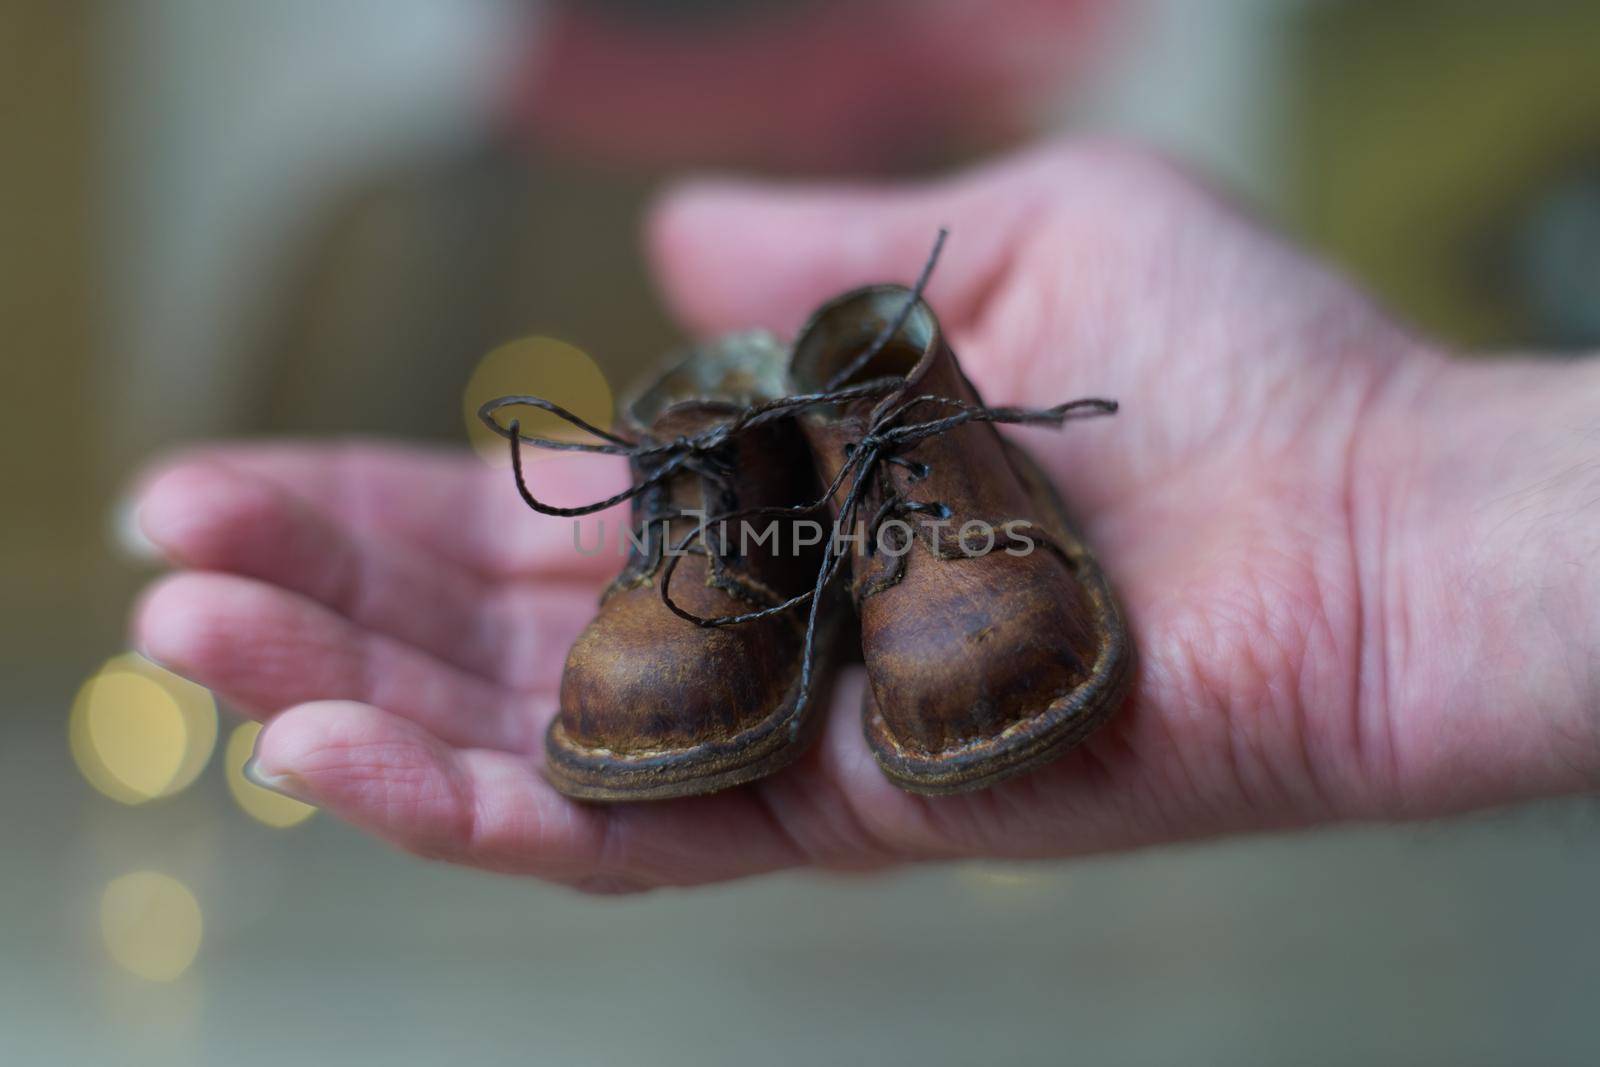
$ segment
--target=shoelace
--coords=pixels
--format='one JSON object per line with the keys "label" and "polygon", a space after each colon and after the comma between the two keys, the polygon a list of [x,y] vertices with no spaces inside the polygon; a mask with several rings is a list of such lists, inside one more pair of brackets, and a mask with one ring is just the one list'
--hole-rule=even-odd
{"label": "shoelace", "polygon": [[[478,417],[490,431],[510,441],[512,466],[519,493],[526,504],[538,513],[560,517],[577,517],[598,512],[658,487],[683,469],[693,470],[725,492],[732,488],[713,458],[737,433],[817,404],[845,401],[886,391],[880,381],[846,391],[840,385],[868,364],[904,324],[925,289],[949,233],[942,227],[904,307],[867,348],[825,383],[823,393],[786,397],[745,409],[728,423],[715,425],[695,435],[680,436],[667,443],[646,439],[634,441],[595,426],[562,406],[544,398],[528,395],[507,395],[486,402],[477,410]],[[605,500],[567,508],[547,504],[534,497],[525,483],[520,450],[524,443],[554,451],[571,451],[625,456],[646,473],[644,478]],[[523,436],[518,419],[503,427],[493,416],[501,409],[520,406],[547,411],[597,439],[598,443]]]}
{"label": "shoelace", "polygon": [[[551,400],[531,395],[506,395],[487,402],[478,408],[478,417],[492,432],[508,440],[515,484],[523,501],[537,513],[558,517],[582,517],[645,494],[641,529],[635,532],[634,543],[646,542],[650,529],[690,513],[666,504],[664,490],[667,482],[682,472],[692,472],[717,493],[718,506],[726,511],[737,501],[726,447],[738,434],[825,400],[823,393],[782,398],[746,408],[728,422],[716,424],[700,432],[661,442],[649,437],[631,439],[596,426]],[[527,484],[521,449],[524,444],[548,450],[623,456],[644,475],[625,489],[604,499],[568,508],[538,500]],[[594,441],[565,440],[523,435],[519,418],[501,426],[495,413],[510,407],[529,407],[547,412],[593,437]],[[872,394],[869,388],[857,387],[826,394],[826,398],[851,399]],[[653,554],[661,547],[651,540]]]}
{"label": "shoelace", "polygon": [[[665,605],[677,616],[705,628],[735,625],[767,618],[809,603],[804,639],[800,684],[801,700],[809,699],[811,675],[815,666],[818,623],[827,590],[841,572],[847,555],[839,549],[846,533],[854,527],[866,491],[881,463],[907,467],[914,481],[929,476],[932,466],[900,455],[896,452],[969,423],[1061,426],[1069,419],[1116,413],[1117,402],[1096,398],[1077,399],[1046,409],[980,406],[930,393],[895,402],[895,394],[906,389],[905,379],[884,379],[848,389],[792,398],[796,409],[825,404],[835,404],[882,393],[883,397],[861,439],[846,448],[846,460],[818,499],[798,505],[744,509],[705,518],[669,552],[660,576],[660,595]],[[675,567],[696,540],[704,541],[711,527],[724,528],[727,523],[762,518],[794,518],[823,511],[849,482],[826,540],[813,588],[770,606],[743,613],[709,617],[693,614],[670,598],[670,584]],[[942,502],[913,502],[897,491],[889,491],[861,533],[864,545],[875,545],[880,526],[890,518],[905,514],[930,514],[947,519],[952,511]],[[921,404],[955,409],[953,414],[920,422],[897,422]]]}
{"label": "shoelace", "polygon": [[[904,397],[910,383],[903,377],[885,377],[844,388],[842,383],[864,370],[906,323],[923,294],[949,232],[941,228],[931,253],[903,306],[865,348],[828,379],[821,392],[785,397],[746,408],[731,420],[667,442],[629,439],[594,426],[556,403],[532,395],[505,396],[485,403],[477,413],[488,428],[509,441],[513,473],[519,493],[530,508],[542,514],[565,517],[587,516],[661,487],[682,471],[694,471],[727,502],[734,497],[725,448],[737,434],[776,419],[796,416],[808,408],[878,398],[861,439],[846,447],[846,459],[818,499],[797,505],[735,509],[704,517],[668,551],[652,540],[651,564],[664,553],[659,590],[663,603],[677,616],[704,628],[756,622],[808,604],[800,679],[801,706],[810,699],[819,617],[827,589],[840,573],[846,556],[838,547],[857,520],[860,504],[882,463],[908,468],[914,481],[928,477],[931,466],[900,455],[900,451],[969,423],[1062,426],[1067,420],[1116,413],[1117,401],[1085,397],[1043,409],[976,405],[935,394]],[[705,618],[687,610],[670,598],[670,582],[678,563],[697,541],[719,559],[727,547],[719,537],[714,550],[707,544],[709,531],[736,520],[794,518],[823,511],[849,481],[826,542],[815,582],[809,590],[758,610]],[[635,462],[645,477],[604,500],[565,509],[536,500],[525,481],[521,453],[523,443],[546,449],[624,456]],[[594,443],[522,436],[518,419],[503,427],[493,417],[498,410],[523,405],[549,412],[597,439]],[[916,502],[891,489],[862,532],[866,544],[874,544],[880,525],[899,514],[931,514],[947,519],[951,511],[943,502]],[[953,410],[951,414],[918,422],[899,421],[922,404]],[[646,506],[643,526],[684,516],[683,510]]]}
{"label": "shoelace", "polygon": [[[684,512],[666,502],[665,483],[682,472],[691,472],[701,477],[703,496],[714,492],[722,508],[737,504],[723,450],[727,437],[720,426],[693,437],[680,437],[668,442],[631,440],[595,426],[558,404],[537,396],[513,395],[493,399],[480,407],[478,417],[492,431],[510,440],[512,469],[519,494],[530,509],[542,514],[560,517],[577,517],[591,514],[636,497],[643,497],[639,527],[634,531],[631,542],[644,557],[634,562],[652,569],[661,555],[661,542],[671,521],[682,516]],[[549,450],[625,456],[643,476],[626,489],[603,500],[571,507],[549,504],[535,497],[528,485],[522,463],[521,444],[525,443]],[[512,419],[507,426],[501,426],[494,414],[509,407],[530,407],[548,412],[598,439],[594,442],[560,440],[522,435],[520,419]],[[661,539],[652,534],[657,528],[663,531]]]}

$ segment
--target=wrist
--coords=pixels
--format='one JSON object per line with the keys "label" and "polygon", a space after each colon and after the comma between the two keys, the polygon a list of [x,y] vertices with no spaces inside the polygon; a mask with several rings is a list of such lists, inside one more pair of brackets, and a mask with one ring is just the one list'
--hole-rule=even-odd
{"label": "wrist", "polygon": [[1352,510],[1363,603],[1361,708],[1376,748],[1374,766],[1396,813],[1420,815],[1593,788],[1600,782],[1600,361],[1455,360],[1431,354],[1406,363],[1374,404],[1353,455]]}

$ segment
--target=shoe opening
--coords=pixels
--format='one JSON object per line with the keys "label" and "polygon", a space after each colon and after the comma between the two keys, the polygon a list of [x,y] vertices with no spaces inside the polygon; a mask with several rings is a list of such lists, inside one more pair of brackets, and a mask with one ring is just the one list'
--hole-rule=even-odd
{"label": "shoe opening", "polygon": [[[808,322],[796,343],[791,375],[796,392],[821,392],[835,375],[852,364],[903,311],[912,291],[900,285],[881,285],[852,291],[824,305]],[[833,387],[842,387],[890,376],[904,377],[913,370],[938,335],[938,322],[925,302],[918,300],[902,325],[875,356]]]}
{"label": "shoe opening", "polygon": [[702,400],[737,407],[774,400],[786,394],[784,378],[788,352],[777,338],[764,331],[750,331],[728,335],[669,355],[669,368],[623,406],[631,419],[641,426],[650,426],[666,409],[686,401]]}

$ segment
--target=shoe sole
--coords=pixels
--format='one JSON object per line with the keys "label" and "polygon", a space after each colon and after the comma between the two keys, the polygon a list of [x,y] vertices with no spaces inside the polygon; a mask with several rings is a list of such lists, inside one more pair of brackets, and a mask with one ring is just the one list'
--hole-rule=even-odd
{"label": "shoe sole", "polygon": [[909,751],[896,740],[875,704],[870,685],[865,690],[862,708],[863,729],[870,749],[884,774],[900,788],[921,795],[947,795],[980,790],[1047,764],[1079,745],[1121,707],[1132,685],[1135,654],[1121,612],[1104,573],[1071,524],[1058,493],[1032,459],[1008,443],[1007,450],[1015,469],[1035,498],[1055,514],[1058,537],[1073,561],[1076,576],[1088,592],[1102,640],[1086,681],[1050,703],[1042,713],[1009,726],[997,735],[968,742],[931,755]]}
{"label": "shoe sole", "polygon": [[812,745],[825,718],[842,625],[838,611],[819,633],[810,697],[802,706],[798,676],[782,704],[762,721],[727,740],[683,748],[640,753],[620,753],[576,744],[566,733],[557,716],[546,733],[544,777],[561,793],[576,800],[606,803],[663,800],[714,793],[771,775],[793,762]]}

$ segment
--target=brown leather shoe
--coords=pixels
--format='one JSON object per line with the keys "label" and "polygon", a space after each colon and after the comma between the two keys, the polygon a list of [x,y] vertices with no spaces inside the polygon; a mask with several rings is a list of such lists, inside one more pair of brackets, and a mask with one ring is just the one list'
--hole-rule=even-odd
{"label": "brown leather shoe", "polygon": [[796,394],[845,394],[837,404],[811,406],[799,417],[821,476],[832,487],[835,516],[844,532],[860,535],[851,546],[851,591],[861,618],[861,642],[869,679],[863,710],[868,745],[887,776],[908,791],[937,795],[981,788],[1044,763],[1079,743],[1121,704],[1131,678],[1132,646],[1106,578],[1067,520],[1060,500],[1033,462],[996,432],[995,422],[1057,423],[1068,417],[1116,410],[1111,402],[1086,399],[1044,411],[985,408],[959,367],[930,308],[911,289],[878,285],[848,293],[826,304],[811,318],[795,345],[790,384]]}
{"label": "brown leather shoe", "polygon": [[[546,776],[562,793],[576,798],[601,801],[660,799],[716,791],[775,772],[801,754],[822,718],[820,703],[841,616],[837,606],[817,613],[815,662],[802,664],[807,617],[794,611],[775,612],[737,625],[724,625],[810,590],[821,563],[815,535],[797,549],[792,517],[777,519],[774,539],[759,540],[763,525],[745,542],[733,524],[720,539],[713,530],[697,532],[706,517],[749,508],[783,508],[812,501],[819,491],[805,443],[789,417],[743,427],[739,420],[758,402],[781,397],[787,350],[766,334],[741,334],[700,348],[622,406],[622,434],[608,435],[536,397],[504,397],[479,412],[491,429],[512,439],[519,488],[530,505],[547,514],[586,514],[631,497],[634,531],[626,564],[602,597],[600,610],[569,651],[561,684],[559,712],[546,734]],[[536,499],[524,483],[518,449],[523,442],[551,448],[629,455],[635,480],[628,492],[580,508],[557,508]],[[501,427],[494,414],[522,405],[554,411],[604,442],[579,444],[520,436],[516,422]],[[669,567],[676,611],[720,623],[700,626],[676,614],[663,600],[661,582]],[[627,531],[606,530],[612,552]]]}

